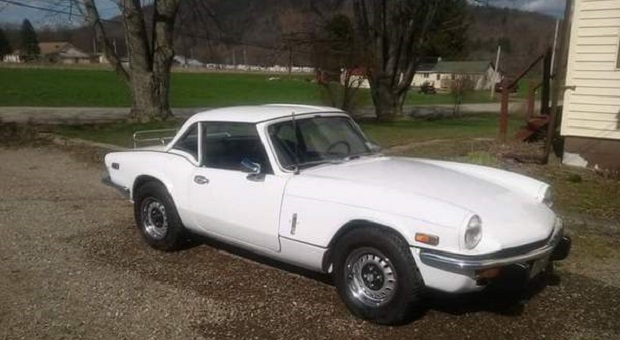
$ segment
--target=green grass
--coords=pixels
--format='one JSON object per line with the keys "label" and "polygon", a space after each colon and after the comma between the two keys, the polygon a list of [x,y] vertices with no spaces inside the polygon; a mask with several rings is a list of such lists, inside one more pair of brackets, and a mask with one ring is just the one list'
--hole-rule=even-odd
{"label": "green grass", "polygon": [[[434,120],[400,120],[392,122],[384,122],[364,121],[360,124],[369,137],[384,147],[389,147],[423,141],[437,139],[494,138],[497,134],[497,115],[470,115],[459,118],[450,118]],[[182,121],[173,120],[173,121],[160,122],[156,121],[144,124],[138,123],[117,123],[90,125],[60,126],[56,128],[56,132],[66,137],[90,140],[97,142],[112,144],[128,147],[132,146],[132,136],[135,131],[181,127]],[[523,122],[519,117],[513,117],[509,123],[509,139],[513,131]]]}
{"label": "green grass", "polygon": [[[422,141],[437,139],[491,138],[497,137],[498,128],[498,119],[497,115],[489,114],[481,114],[477,115],[468,115],[458,118],[449,118],[433,120],[402,120],[391,122],[362,122],[361,126],[368,135],[384,147],[388,147]],[[510,138],[519,126],[523,124],[523,119],[513,115],[509,120],[508,138]]]}
{"label": "green grass", "polygon": [[[111,71],[101,70],[35,68],[0,68],[0,106],[99,107],[128,107],[131,103],[129,88]],[[258,104],[284,102],[312,104],[322,104],[321,95],[317,85],[312,82],[312,76],[289,75],[277,75],[273,81],[268,79],[274,75],[260,74],[226,73],[173,73],[171,85],[171,107],[212,107],[245,104]],[[450,94],[422,95],[413,90],[408,95],[406,104],[452,104],[453,98]],[[464,97],[464,102],[487,102],[491,101],[486,91],[469,93]],[[372,105],[369,90],[361,89],[359,93],[359,101],[361,105]]]}
{"label": "green grass", "polygon": [[137,131],[175,128],[179,128],[182,124],[182,121],[174,120],[168,121],[154,121],[147,123],[113,123],[89,125],[75,125],[59,126],[55,128],[55,132],[63,136],[71,138],[77,138],[96,142],[116,145],[126,147],[133,147],[133,133]]}

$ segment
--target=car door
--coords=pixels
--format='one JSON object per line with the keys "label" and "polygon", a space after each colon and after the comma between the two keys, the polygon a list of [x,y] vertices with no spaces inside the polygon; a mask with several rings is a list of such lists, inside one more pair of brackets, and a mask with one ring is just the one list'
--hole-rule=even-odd
{"label": "car door", "polygon": [[[203,122],[201,129],[201,165],[196,168],[191,180],[189,194],[189,202],[196,224],[207,233],[222,237],[238,243],[279,251],[278,228],[281,202],[287,179],[274,175],[264,147],[257,132],[255,124],[219,122]],[[260,173],[251,175],[242,163],[260,165]]]}

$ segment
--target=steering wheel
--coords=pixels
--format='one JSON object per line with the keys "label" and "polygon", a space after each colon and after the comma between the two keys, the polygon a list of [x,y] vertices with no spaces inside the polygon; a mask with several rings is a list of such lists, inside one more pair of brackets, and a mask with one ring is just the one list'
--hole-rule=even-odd
{"label": "steering wheel", "polygon": [[343,140],[332,143],[327,149],[326,152],[328,154],[333,154],[332,150],[336,148],[336,147],[340,145],[344,145],[346,147],[347,151],[346,150],[346,155],[349,155],[351,152],[351,147],[349,143]]}

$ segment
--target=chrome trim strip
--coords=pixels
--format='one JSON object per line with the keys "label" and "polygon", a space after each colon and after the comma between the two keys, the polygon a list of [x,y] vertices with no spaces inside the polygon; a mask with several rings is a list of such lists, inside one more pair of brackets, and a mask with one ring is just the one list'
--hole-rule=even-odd
{"label": "chrome trim strip", "polygon": [[428,249],[420,249],[420,258],[423,263],[430,266],[449,271],[458,273],[467,272],[495,267],[499,267],[518,263],[522,263],[542,258],[551,254],[554,249],[559,243],[562,237],[562,228],[556,228],[548,243],[542,247],[526,253],[502,258],[489,258],[487,254],[484,258],[477,258],[477,256],[466,256],[435,251]]}

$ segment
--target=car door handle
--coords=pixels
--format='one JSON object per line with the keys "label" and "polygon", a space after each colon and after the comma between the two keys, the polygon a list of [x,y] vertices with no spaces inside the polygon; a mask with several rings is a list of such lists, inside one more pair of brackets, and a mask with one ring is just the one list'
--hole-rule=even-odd
{"label": "car door handle", "polygon": [[194,177],[194,182],[198,184],[208,184],[209,182],[209,181],[206,177],[198,175]]}

